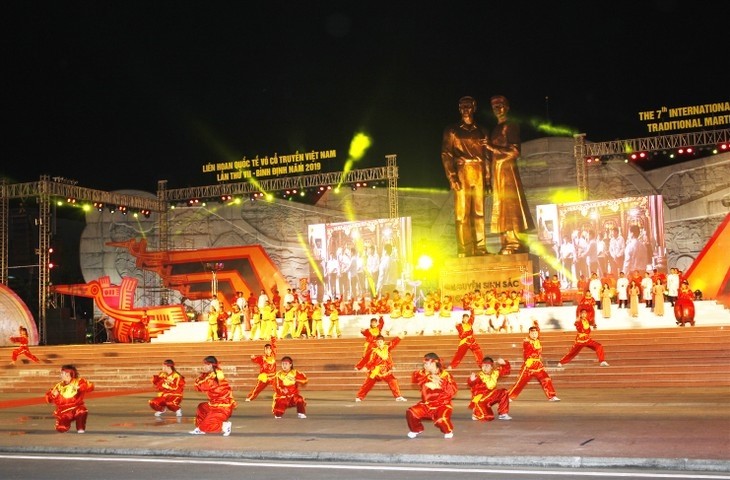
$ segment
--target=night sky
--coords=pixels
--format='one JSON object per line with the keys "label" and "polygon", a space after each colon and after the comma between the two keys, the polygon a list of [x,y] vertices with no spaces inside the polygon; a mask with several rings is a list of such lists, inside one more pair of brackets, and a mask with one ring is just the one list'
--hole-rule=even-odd
{"label": "night sky", "polygon": [[166,179],[170,188],[214,184],[214,178],[202,172],[202,165],[256,156],[336,149],[339,156],[326,167],[330,171],[342,170],[352,136],[361,131],[372,137],[373,145],[355,169],[385,165],[385,154],[397,154],[401,187],[447,187],[439,157],[443,127],[458,120],[457,100],[467,94],[478,101],[477,121],[491,126],[490,96],[503,93],[512,103],[511,116],[521,122],[523,141],[548,135],[534,126],[541,123],[559,127],[566,137],[582,131],[593,142],[649,136],[638,111],[730,101],[727,67],[729,6],[672,0],[637,2],[519,2],[303,1],[291,2],[137,2],[59,2],[11,1],[4,6],[0,21],[3,48],[2,99],[3,126],[1,175],[13,182],[38,180],[41,174],[76,179],[82,186],[104,190],[129,189],[156,191],[158,180]]}

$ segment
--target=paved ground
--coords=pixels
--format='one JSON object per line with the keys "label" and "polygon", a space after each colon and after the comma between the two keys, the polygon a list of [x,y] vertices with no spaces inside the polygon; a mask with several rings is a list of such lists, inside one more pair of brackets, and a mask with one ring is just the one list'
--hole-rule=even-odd
{"label": "paved ground", "polygon": [[[190,392],[183,403],[184,416],[180,419],[168,415],[158,420],[146,405],[153,392],[89,397],[87,401],[90,413],[86,434],[54,432],[52,406],[27,395],[4,395],[0,402],[0,452],[86,453],[232,457],[252,459],[314,459],[334,461],[514,465],[592,467],[646,466],[684,470],[730,471],[730,392],[726,387],[700,391],[691,389],[575,389],[559,391],[562,402],[547,402],[538,385],[532,382],[511,406],[512,421],[474,422],[467,407],[467,391],[460,392],[454,404],[455,437],[447,441],[431,423],[417,439],[408,439],[404,412],[417,399],[415,390],[404,390],[408,403],[395,402],[384,385],[378,385],[362,403],[354,403],[354,393],[305,391],[308,402],[308,419],[298,419],[290,409],[281,420],[272,418],[268,393],[251,403],[241,402],[232,419],[233,431],[231,437],[190,435],[195,407],[202,397]],[[239,391],[237,396],[241,401],[245,394]]]}

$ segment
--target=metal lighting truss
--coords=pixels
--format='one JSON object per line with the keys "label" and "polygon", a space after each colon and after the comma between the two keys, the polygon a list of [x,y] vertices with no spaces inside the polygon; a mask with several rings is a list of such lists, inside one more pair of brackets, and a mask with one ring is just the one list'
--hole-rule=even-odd
{"label": "metal lighting truss", "polygon": [[723,144],[730,141],[730,129],[713,130],[649,137],[592,143],[585,143],[585,133],[574,135],[574,155],[576,167],[577,186],[582,199],[587,199],[587,172],[585,163],[587,158],[626,155],[635,152],[652,152],[691,147],[700,147]]}
{"label": "metal lighting truss", "polygon": [[[185,202],[191,199],[208,199],[219,198],[225,195],[237,196],[251,194],[259,192],[270,192],[310,188],[329,185],[339,185],[386,180],[390,180],[389,173],[389,167],[376,167],[367,169],[353,170],[345,172],[336,172],[277,178],[253,182],[247,181],[236,183],[225,183],[214,185],[176,189],[168,189],[165,193],[165,200],[170,203]],[[390,174],[397,178],[397,167]]]}

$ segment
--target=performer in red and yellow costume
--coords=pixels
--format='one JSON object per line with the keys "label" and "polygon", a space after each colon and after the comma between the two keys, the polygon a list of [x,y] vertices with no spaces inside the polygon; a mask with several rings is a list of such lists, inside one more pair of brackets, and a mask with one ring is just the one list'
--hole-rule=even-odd
{"label": "performer in red and yellow costume", "polygon": [[281,369],[275,374],[273,383],[274,391],[272,411],[276,419],[281,418],[287,408],[296,408],[298,418],[302,419],[307,418],[306,413],[306,401],[299,391],[299,387],[305,385],[308,381],[306,374],[293,368],[293,361],[291,357],[286,356],[281,359]]}
{"label": "performer in red and yellow costume", "polygon": [[183,399],[183,394],[185,383],[185,378],[176,370],[174,361],[170,359],[163,361],[162,370],[159,374],[153,375],[152,380],[153,385],[157,388],[158,392],[157,396],[149,401],[149,405],[155,412],[155,416],[161,416],[167,409],[175,413],[177,417],[182,417],[182,411],[180,406]]}
{"label": "performer in red and yellow costume", "polygon": [[579,317],[582,310],[585,310],[587,313],[587,317],[589,322],[592,327],[597,328],[595,321],[595,316],[596,302],[593,298],[589,290],[585,290],[583,297],[579,301],[578,305],[576,309],[576,317]]}
{"label": "performer in red and yellow costume", "polygon": [[447,370],[457,368],[467,351],[471,350],[475,357],[477,365],[480,365],[483,356],[482,351],[475,337],[473,326],[475,317],[473,313],[463,313],[461,323],[456,323],[456,328],[459,338],[459,344],[452,360]]}
{"label": "performer in red and yellow costume", "polygon": [[591,326],[588,320],[588,314],[586,310],[581,310],[580,316],[574,323],[577,333],[573,346],[571,348],[558,363],[558,368],[572,360],[585,346],[595,351],[601,367],[608,367],[609,365],[605,360],[604,348],[600,343],[591,338]]}
{"label": "performer in red and yellow costume", "polygon": [[379,334],[376,338],[376,345],[371,351],[369,358],[362,370],[368,371],[368,375],[358,392],[356,398],[356,402],[362,401],[377,382],[382,381],[386,382],[390,389],[396,401],[407,401],[401,395],[398,382],[393,372],[394,365],[391,352],[402,341],[403,333],[386,344],[383,336]]}
{"label": "performer in red and yellow costume", "polygon": [[492,421],[494,418],[494,413],[492,409],[492,405],[498,404],[498,415],[500,420],[511,420],[511,416],[509,416],[509,397],[506,388],[497,388],[498,379],[509,374],[511,370],[509,362],[499,357],[496,362],[490,357],[487,356],[482,359],[481,365],[481,369],[478,373],[472,372],[467,382],[467,386],[470,386],[472,398],[468,407],[473,411],[472,420],[479,421]]}
{"label": "performer in red and yellow costume", "polygon": [[560,282],[557,275],[553,275],[552,279],[546,278],[543,282],[543,286],[545,298],[545,302],[547,306],[558,306],[562,304],[562,296],[560,288]]}
{"label": "performer in red and yellow costume", "polygon": [[203,371],[195,382],[195,389],[207,395],[209,401],[199,403],[197,410],[195,421],[196,428],[189,433],[196,435],[211,433],[221,433],[225,436],[229,436],[233,425],[229,420],[237,403],[233,396],[232,388],[219,367],[219,363],[215,356],[208,356],[204,359]]}
{"label": "performer in red and yellow costume", "polygon": [[529,328],[528,335],[523,341],[523,354],[524,362],[521,368],[518,378],[508,392],[510,399],[516,399],[530,379],[534,378],[539,381],[545,394],[549,401],[559,401],[551,379],[547,372],[541,356],[542,352],[542,347],[539,337],[540,330],[536,322]]}
{"label": "performer in red and yellow costume", "polygon": [[75,366],[71,365],[63,365],[61,368],[61,381],[55,385],[46,393],[45,398],[48,403],[53,403],[57,406],[54,411],[56,431],[64,433],[70,429],[72,420],[76,422],[77,433],[85,433],[88,411],[84,402],[84,397],[86,393],[93,391],[94,384],[80,377]]}
{"label": "performer in red and yellow costume", "polygon": [[439,311],[439,316],[443,318],[450,318],[453,310],[453,301],[452,296],[446,295],[441,303]]}
{"label": "performer in red and yellow costume", "polygon": [[264,390],[266,386],[272,384],[275,376],[277,366],[276,361],[276,337],[271,337],[271,343],[267,343],[264,347],[264,355],[251,355],[251,361],[259,366],[260,370],[256,384],[244,401],[249,402],[257,398],[260,393]]}
{"label": "performer in red and yellow costume", "polygon": [[414,371],[412,375],[412,382],[419,385],[421,392],[421,401],[408,409],[406,413],[406,418],[409,429],[408,438],[414,438],[424,431],[423,419],[431,419],[437,428],[444,434],[444,438],[448,439],[453,437],[453,425],[451,418],[453,409],[452,400],[458,391],[457,384],[450,373],[442,368],[440,358],[434,353],[429,353],[424,356],[422,369]]}
{"label": "performer in red and yellow costume", "polygon": [[408,291],[404,296],[402,301],[401,306],[402,317],[406,319],[414,318],[415,314],[415,303],[412,294]]}
{"label": "performer in red and yellow costume", "polygon": [[19,344],[17,348],[12,351],[10,365],[14,365],[16,361],[20,355],[24,355],[34,362],[39,364],[39,359],[35,355],[31,353],[28,346],[29,342],[29,338],[27,329],[23,326],[19,326],[19,336],[13,336],[9,338],[11,342]]}
{"label": "performer in red and yellow costume", "polygon": [[436,301],[433,293],[429,292],[426,296],[423,313],[426,316],[434,316],[436,309]]}
{"label": "performer in red and yellow costume", "polygon": [[376,346],[377,336],[380,335],[384,327],[384,320],[381,315],[378,319],[374,318],[371,318],[369,328],[361,330],[361,334],[366,338],[363,348],[363,355],[355,366],[355,370],[361,370],[366,364],[370,357],[373,348]]}

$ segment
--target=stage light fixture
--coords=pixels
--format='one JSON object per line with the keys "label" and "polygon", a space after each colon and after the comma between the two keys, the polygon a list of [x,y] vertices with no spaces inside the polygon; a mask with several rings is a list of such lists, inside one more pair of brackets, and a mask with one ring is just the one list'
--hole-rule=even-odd
{"label": "stage light fixture", "polygon": [[76,204],[77,201],[76,198],[72,197],[68,197],[66,200],[67,203],[72,204]]}
{"label": "stage light fixture", "polygon": [[96,208],[99,212],[103,211],[104,205],[103,203],[99,202],[94,202],[93,204],[94,208]]}
{"label": "stage light fixture", "polygon": [[632,153],[629,157],[632,161],[643,160],[647,159],[648,157],[647,152],[641,151],[643,152],[636,152]]}
{"label": "stage light fixture", "polygon": [[54,253],[54,249],[52,246],[48,248],[48,255],[49,259],[48,266],[49,269],[53,269],[56,265],[53,260],[52,255]]}
{"label": "stage light fixture", "polygon": [[124,215],[128,214],[127,213],[127,207],[122,205],[121,204],[118,208],[119,211]]}
{"label": "stage light fixture", "polygon": [[226,202],[233,200],[231,195],[222,195],[221,197],[221,201]]}
{"label": "stage light fixture", "polygon": [[188,205],[191,206],[197,206],[200,202],[200,200],[198,199],[191,199],[188,201]]}

